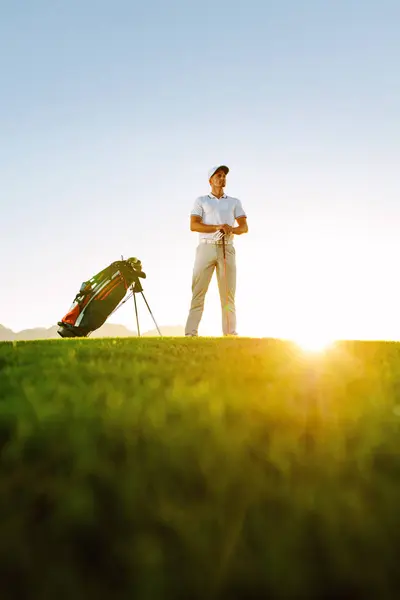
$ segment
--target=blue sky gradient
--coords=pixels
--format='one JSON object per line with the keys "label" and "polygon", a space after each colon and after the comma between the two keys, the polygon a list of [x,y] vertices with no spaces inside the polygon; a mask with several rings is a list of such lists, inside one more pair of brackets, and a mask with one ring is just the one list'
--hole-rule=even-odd
{"label": "blue sky gradient", "polygon": [[[307,330],[324,331],[327,336],[399,338],[397,258],[399,252],[400,76],[400,4],[395,1],[316,0],[267,2],[183,2],[73,1],[67,2],[14,2],[0,8],[0,99],[1,259],[4,287],[0,299],[0,322],[16,331],[28,327],[53,325],[66,313],[81,282],[123,255],[140,257],[148,276],[144,292],[159,323],[172,325],[185,323],[190,299],[191,272],[198,235],[189,231],[189,214],[195,197],[208,191],[207,170],[220,161],[231,166],[226,192],[241,199],[249,218],[249,234],[236,239],[238,262],[238,328],[242,335],[306,336]],[[217,287],[214,279],[207,299],[201,334],[220,335],[220,321]],[[135,328],[132,307],[125,306],[111,320]],[[144,328],[154,328],[146,310],[143,314]]]}

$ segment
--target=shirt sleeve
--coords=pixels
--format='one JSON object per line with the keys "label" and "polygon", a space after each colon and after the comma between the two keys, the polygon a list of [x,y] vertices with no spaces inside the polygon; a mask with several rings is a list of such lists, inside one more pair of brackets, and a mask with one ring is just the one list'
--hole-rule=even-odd
{"label": "shirt sleeve", "polygon": [[201,197],[197,197],[195,201],[193,207],[191,211],[191,215],[194,216],[198,216],[202,217],[204,216],[204,212],[202,204]]}
{"label": "shirt sleeve", "polygon": [[234,212],[235,219],[237,219],[241,217],[247,217],[246,213],[243,208],[241,201],[238,199],[236,199],[236,202]]}

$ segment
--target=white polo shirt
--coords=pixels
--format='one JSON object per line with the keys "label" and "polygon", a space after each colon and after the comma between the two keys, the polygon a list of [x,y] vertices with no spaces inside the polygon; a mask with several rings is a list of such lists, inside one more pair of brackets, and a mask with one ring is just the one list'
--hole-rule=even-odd
{"label": "white polo shirt", "polygon": [[[237,198],[231,197],[225,194],[220,198],[215,197],[211,192],[204,196],[200,196],[195,200],[191,215],[201,217],[203,223],[209,225],[220,225],[227,224],[233,227],[236,219],[247,216],[242,206],[241,201]],[[219,232],[213,233],[199,233],[199,242],[204,239],[217,240],[219,237]],[[225,237],[226,243],[233,243],[234,234]]]}

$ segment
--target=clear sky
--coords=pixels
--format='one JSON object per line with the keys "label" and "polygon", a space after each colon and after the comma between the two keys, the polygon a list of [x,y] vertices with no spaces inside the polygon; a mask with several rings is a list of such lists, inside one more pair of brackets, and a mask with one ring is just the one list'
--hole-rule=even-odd
{"label": "clear sky", "polygon": [[[35,326],[51,327],[66,313],[81,283],[122,255],[139,257],[147,274],[144,292],[159,325],[184,325],[190,301],[191,273],[198,234],[189,231],[189,214],[196,196],[209,192],[207,169],[220,161],[231,166],[226,193],[240,198],[248,215],[249,233],[236,238],[238,277],[237,302],[238,330],[241,335],[303,338],[310,334],[331,337],[400,339],[399,229],[400,225],[400,3],[396,0],[335,0],[183,1],[23,0],[3,3],[0,9],[0,142],[1,268],[0,323],[16,331]],[[220,314],[215,276],[208,294],[200,334],[220,335]],[[110,320],[135,329],[133,303],[127,303]],[[138,298],[143,330],[155,328],[142,299]]]}

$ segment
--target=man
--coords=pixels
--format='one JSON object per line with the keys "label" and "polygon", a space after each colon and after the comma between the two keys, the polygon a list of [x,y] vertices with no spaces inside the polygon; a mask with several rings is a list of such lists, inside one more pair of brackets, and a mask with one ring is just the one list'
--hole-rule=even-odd
{"label": "man", "polygon": [[197,247],[192,279],[192,297],[190,309],[185,328],[185,336],[197,336],[199,324],[203,314],[205,297],[214,271],[216,269],[218,286],[222,312],[222,329],[223,335],[237,335],[236,324],[235,294],[236,290],[236,263],[235,250],[233,242],[234,235],[248,233],[247,217],[240,200],[229,196],[224,193],[224,189],[229,168],[224,165],[218,165],[211,168],[208,174],[211,190],[209,194],[197,198],[192,209],[190,219],[190,230],[199,233],[199,243]]}

